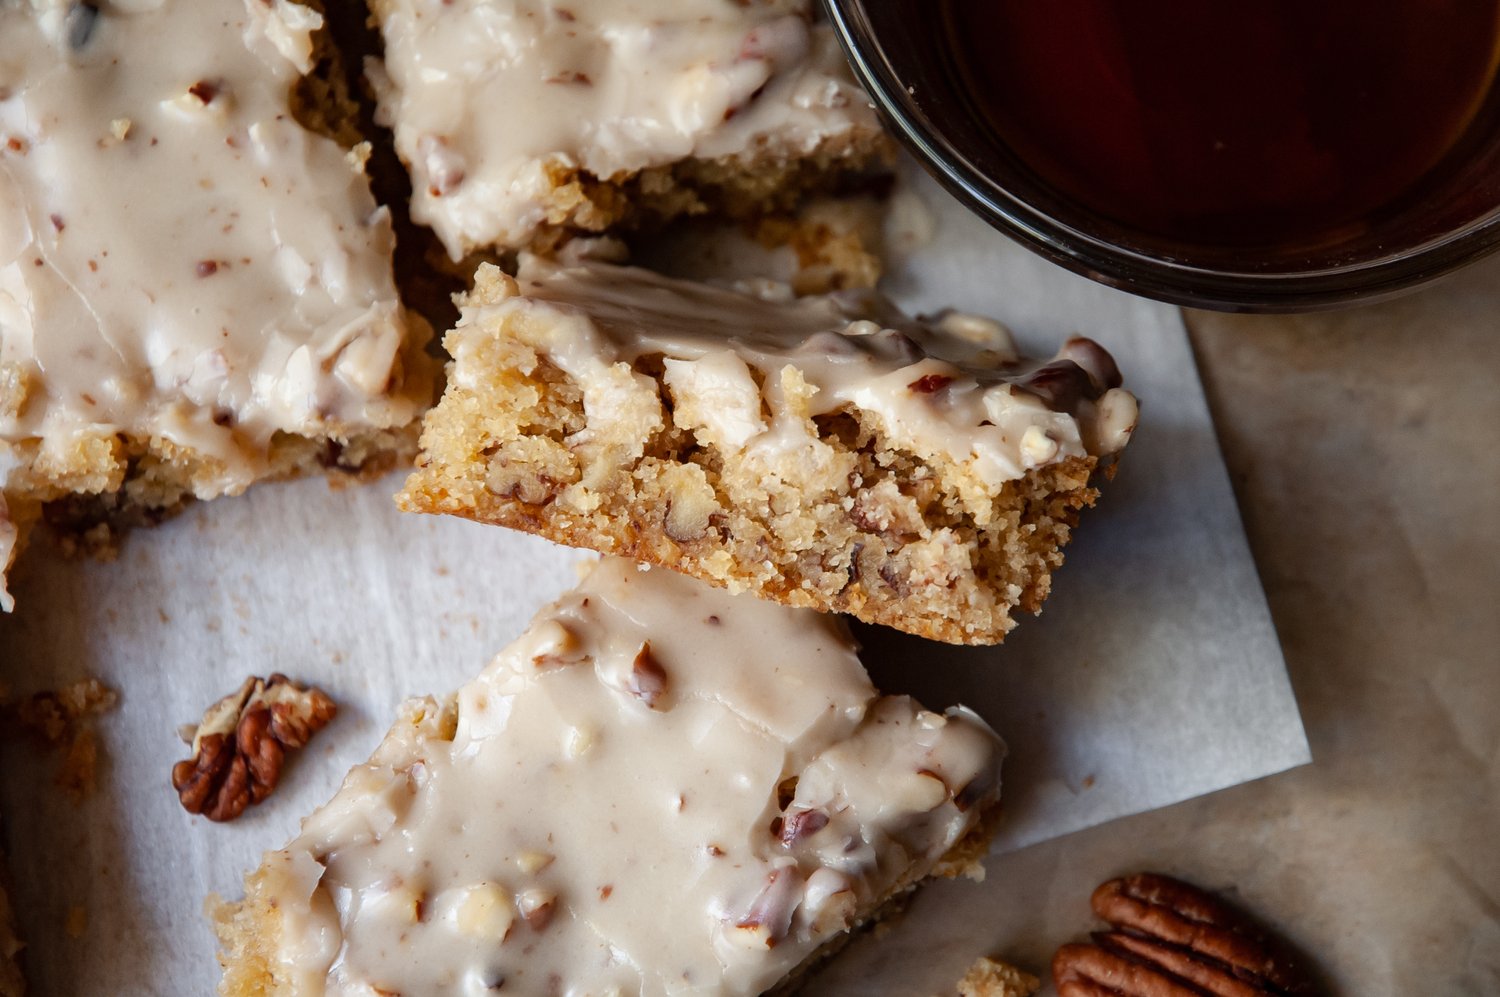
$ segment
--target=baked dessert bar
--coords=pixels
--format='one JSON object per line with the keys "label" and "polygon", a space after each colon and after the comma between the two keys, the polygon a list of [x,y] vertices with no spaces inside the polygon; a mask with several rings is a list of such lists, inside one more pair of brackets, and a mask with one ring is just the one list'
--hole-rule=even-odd
{"label": "baked dessert bar", "polygon": [[1040,988],[1040,979],[1013,966],[991,957],[982,957],[974,962],[957,986],[958,997],[1032,997]]}
{"label": "baked dessert bar", "polygon": [[837,618],[732,595],[672,573],[607,558],[474,680],[445,701],[413,700],[367,764],[354,769],[332,801],[305,821],[299,836],[247,877],[245,901],[217,910],[226,997],[293,994],[759,994],[795,977],[924,877],[976,870],[998,798],[1002,744],[980,719],[960,707],[935,715],[905,697],[880,697],[862,669],[847,631]]}
{"label": "baked dessert bar", "polygon": [[320,14],[291,0],[173,0],[136,4],[41,1],[0,6],[0,571],[13,558],[22,532],[48,502],[93,495],[70,518],[94,521],[172,508],[185,498],[236,493],[257,479],[304,470],[365,467],[404,444],[403,430],[431,400],[431,376],[422,347],[429,331],[403,311],[391,277],[391,221],[370,195],[359,148],[346,149],[298,122],[339,118],[335,90],[301,83],[315,59]]}
{"label": "baked dessert bar", "polygon": [[528,257],[517,280],[489,266],[482,268],[445,345],[454,358],[444,399],[426,418],[418,464],[397,501],[407,510],[453,514],[680,570],[721,586],[957,643],[996,643],[1013,626],[1012,609],[1038,611],[1080,508],[1095,501],[1091,475],[1126,445],[1138,411],[1107,352],[1089,340],[1073,339],[1046,363],[1022,361],[1002,328],[990,321],[952,313],[930,324],[914,322],[871,293],[793,299],[782,289],[762,285],[758,294],[669,279],[641,270],[591,263],[563,266]]}
{"label": "baked dessert bar", "polygon": [[708,211],[755,218],[790,204],[798,194],[886,159],[890,148],[868,99],[854,82],[828,26],[814,21],[812,0],[567,0],[372,0],[385,45],[384,65],[373,72],[382,123],[393,129],[396,148],[412,175],[412,218],[433,228],[455,260],[478,248],[524,248],[571,231],[598,232],[618,226]]}

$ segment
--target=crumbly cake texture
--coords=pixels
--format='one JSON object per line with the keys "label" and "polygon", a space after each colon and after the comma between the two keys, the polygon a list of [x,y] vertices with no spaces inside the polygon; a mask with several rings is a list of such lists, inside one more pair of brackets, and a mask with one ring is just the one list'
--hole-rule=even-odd
{"label": "crumbly cake texture", "polygon": [[[26,530],[44,514],[69,529],[152,521],[189,499],[237,493],[256,480],[309,472],[368,471],[413,449],[413,421],[432,399],[433,371],[422,347],[431,332],[402,308],[391,275],[392,238],[388,213],[374,204],[363,170],[365,147],[343,148],[328,134],[352,139],[353,106],[333,75],[321,81],[305,74],[336,61],[322,42],[320,13],[292,0],[171,0],[145,5],[49,2],[0,6],[0,568],[13,562]],[[11,605],[0,574],[0,607]]]}
{"label": "crumbly cake texture", "polygon": [[975,873],[998,802],[1002,743],[981,720],[961,707],[933,714],[906,697],[881,696],[871,685],[841,620],[722,591],[673,573],[606,558],[473,681],[446,700],[413,700],[367,764],[355,768],[331,802],[304,822],[300,835],[247,877],[245,901],[211,908],[223,946],[225,997],[290,994],[571,993],[755,995],[783,985],[926,876]]}
{"label": "crumbly cake texture", "polygon": [[1091,477],[1123,447],[1135,426],[1136,406],[1107,353],[1089,340],[1074,339],[1048,363],[1024,362],[997,323],[952,313],[931,324],[917,324],[869,293],[794,299],[772,286],[753,294],[669,279],[641,270],[594,263],[560,267],[531,257],[516,280],[492,267],[482,268],[445,345],[454,357],[444,398],[426,418],[418,464],[397,501],[405,510],[449,514],[525,530],[560,542],[673,568],[718,585],[794,605],[836,612],[952,643],[996,643],[1013,627],[1012,610],[1039,611],[1080,509],[1096,499]]}
{"label": "crumbly cake texture", "polygon": [[1031,997],[1040,989],[1041,983],[1038,978],[1006,963],[990,957],[982,957],[974,963],[959,982],[957,988],[959,997]]}
{"label": "crumbly cake texture", "polygon": [[747,219],[786,208],[808,191],[827,188],[890,159],[891,147],[867,98],[852,79],[829,26],[816,20],[812,0],[643,0],[574,0],[564,6],[545,0],[374,0],[371,5],[384,37],[384,61],[373,75],[381,114],[413,179],[412,217],[433,227],[455,260],[474,250],[539,248],[569,233],[595,233],[709,212]]}

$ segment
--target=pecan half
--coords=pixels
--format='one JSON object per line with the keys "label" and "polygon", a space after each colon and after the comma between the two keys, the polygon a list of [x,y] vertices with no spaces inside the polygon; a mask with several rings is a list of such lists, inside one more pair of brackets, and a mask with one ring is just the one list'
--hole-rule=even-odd
{"label": "pecan half", "polygon": [[185,810],[217,822],[232,821],[251,805],[260,803],[276,789],[288,750],[300,748],[333,719],[338,707],[322,690],[300,686],[278,672],[265,679],[249,677],[238,691],[210,706],[191,738],[192,757],[175,764],[172,771],[172,783]]}
{"label": "pecan half", "polygon": [[1299,969],[1282,944],[1267,935],[1251,919],[1215,897],[1184,882],[1156,874],[1139,874],[1105,882],[1094,892],[1091,902],[1095,913],[1116,930],[1094,934],[1094,944],[1065,945],[1055,956],[1052,969],[1059,997],[1302,997],[1318,992],[1309,978]]}

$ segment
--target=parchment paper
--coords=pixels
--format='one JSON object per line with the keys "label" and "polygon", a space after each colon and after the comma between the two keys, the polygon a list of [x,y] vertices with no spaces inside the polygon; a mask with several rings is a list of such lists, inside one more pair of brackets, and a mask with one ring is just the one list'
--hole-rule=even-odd
{"label": "parchment paper", "polygon": [[1297,946],[1324,982],[1327,997],[1492,997],[1500,993],[1500,596],[1500,459],[1500,259],[1498,255],[1417,294],[1386,303],[1309,316],[1237,316],[1194,313],[1189,320],[1210,400],[1316,760],[1297,770],[1048,841],[991,860],[983,889],[941,882],[921,892],[895,931],[855,943],[820,979],[822,993],[867,994],[866,980],[879,980],[881,994],[945,993],[979,952],[996,952],[1042,975],[1059,945],[1088,938],[1091,889],[1106,878],[1147,868],[1177,875],[1239,901]]}
{"label": "parchment paper", "polygon": [[[210,890],[235,896],[240,875],[293,834],[301,817],[329,796],[348,767],[367,756],[406,695],[452,689],[518,633],[534,610],[569,585],[578,554],[499,529],[394,512],[394,479],[334,492],[318,481],[262,486],[241,498],[197,506],[167,525],[131,537],[115,564],[62,562],[43,543],[29,553],[15,579],[18,613],[0,620],[0,679],[22,693],[94,673],[121,691],[122,705],[102,723],[107,760],[98,793],[76,806],[51,786],[53,759],[9,745],[0,786],[17,903],[30,945],[27,966],[37,994],[208,994],[217,980],[212,933],[199,910]],[[961,307],[1004,319],[1031,347],[1049,352],[1066,334],[1085,332],[1111,348],[1144,407],[1140,431],[1099,508],[1086,517],[1042,617],[1026,620],[1001,649],[955,649],[863,627],[867,661],[884,689],[915,693],[934,707],[961,700],[982,712],[1009,741],[1005,822],[996,848],[1006,851],[1298,766],[1309,757],[1286,671],[1242,530],[1179,312],[1104,289],[1033,258],[975,221],[932,186],[917,190],[938,217],[936,240],[897,264],[888,288],[911,308]],[[273,799],[225,827],[183,813],[167,781],[172,763],[186,754],[175,730],[251,674],[277,670],[320,685],[340,700],[340,716],[293,765]],[[865,977],[846,958],[836,970],[841,993],[908,994],[892,977]],[[978,902],[1004,903],[1005,882],[963,888]],[[87,912],[83,935],[70,939],[63,928],[75,906]]]}

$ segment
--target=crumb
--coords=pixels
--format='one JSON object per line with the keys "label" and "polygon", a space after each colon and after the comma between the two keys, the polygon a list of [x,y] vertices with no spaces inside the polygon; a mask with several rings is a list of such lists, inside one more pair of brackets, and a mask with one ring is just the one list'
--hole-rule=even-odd
{"label": "crumb", "polygon": [[[752,238],[768,250],[786,246],[795,256],[798,269],[792,280],[793,290],[802,295],[874,287],[882,274],[880,233],[872,221],[878,218],[878,205],[870,200],[867,218],[854,208],[834,202],[817,203],[796,217],[766,216],[747,226]],[[830,204],[847,208],[839,213],[831,209]]]}
{"label": "crumb", "polygon": [[958,997],[1029,997],[1040,989],[1040,982],[1037,978],[1001,961],[988,957],[983,957],[976,961],[957,985]]}
{"label": "crumb", "polygon": [[81,799],[91,793],[96,785],[99,752],[97,735],[93,727],[93,718],[114,708],[118,702],[118,694],[96,679],[89,678],[76,681],[55,691],[38,692],[18,701],[0,701],[0,729],[25,734],[47,748],[62,748],[63,757],[56,779],[56,783],[76,799]]}

